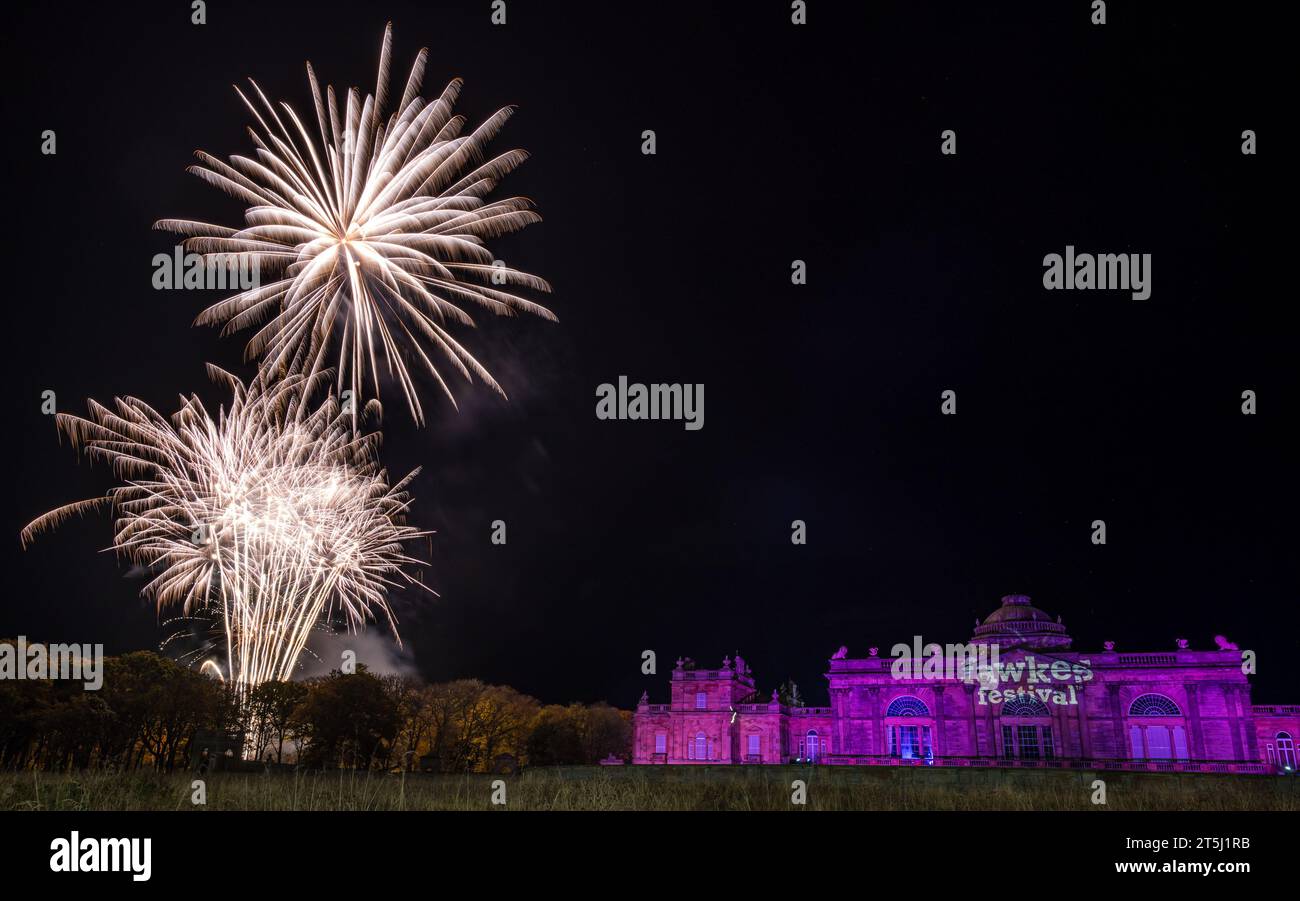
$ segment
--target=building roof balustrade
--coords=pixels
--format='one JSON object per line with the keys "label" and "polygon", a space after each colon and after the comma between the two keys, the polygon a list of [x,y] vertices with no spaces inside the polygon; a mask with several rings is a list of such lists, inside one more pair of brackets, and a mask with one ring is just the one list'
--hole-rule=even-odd
{"label": "building roof balustrade", "polygon": [[1300,705],[1252,705],[1251,710],[1253,714],[1257,715],[1280,716],[1300,716]]}
{"label": "building roof balustrade", "polygon": [[[1095,651],[1090,653],[1082,650],[1040,649],[1028,647],[1007,649],[1003,654],[1015,653],[1044,656],[1068,660],[1089,659],[1092,666],[1133,666],[1137,667],[1154,666],[1201,665],[1208,663],[1236,661],[1238,652],[1210,649],[1186,649],[1170,652],[1117,653],[1112,651]],[[828,672],[841,674],[859,672],[889,671],[896,659],[892,657],[844,658],[830,660]]]}
{"label": "building roof balustrade", "polygon": [[1119,664],[1124,665],[1136,666],[1157,665],[1163,666],[1170,665],[1178,664],[1178,655],[1170,653],[1148,653],[1144,654],[1118,654]]}
{"label": "building roof balustrade", "polygon": [[751,671],[739,674],[734,670],[727,670],[674,670],[671,677],[675,681],[704,681],[737,679],[743,682],[752,683],[753,677]]}
{"label": "building roof balustrade", "polygon": [[1276,769],[1262,762],[1244,761],[1135,760],[1096,760],[1072,758],[1030,759],[987,757],[963,757],[905,758],[867,755],[833,754],[823,758],[824,763],[830,765],[912,767],[919,766],[985,768],[1103,770],[1107,771],[1189,773],[1274,774]]}

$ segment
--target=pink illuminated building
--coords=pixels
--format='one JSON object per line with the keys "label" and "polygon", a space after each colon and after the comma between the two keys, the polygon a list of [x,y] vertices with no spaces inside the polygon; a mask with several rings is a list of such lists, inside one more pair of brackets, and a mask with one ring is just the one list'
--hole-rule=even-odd
{"label": "pink illuminated building", "polygon": [[828,663],[829,707],[789,706],[774,692],[763,694],[743,658],[724,659],[720,669],[706,669],[681,659],[672,673],[669,704],[653,704],[643,695],[634,715],[634,764],[780,764],[798,761],[845,765],[1011,766],[1264,773],[1296,771],[1296,742],[1300,737],[1300,705],[1252,706],[1245,654],[1220,636],[1215,650],[1193,650],[1181,638],[1170,651],[1131,653],[1118,651],[1110,641],[1097,653],[1075,652],[1064,624],[1031,605],[1029,597],[1012,594],[978,626],[967,645],[917,647],[912,653],[853,657],[842,647]]}

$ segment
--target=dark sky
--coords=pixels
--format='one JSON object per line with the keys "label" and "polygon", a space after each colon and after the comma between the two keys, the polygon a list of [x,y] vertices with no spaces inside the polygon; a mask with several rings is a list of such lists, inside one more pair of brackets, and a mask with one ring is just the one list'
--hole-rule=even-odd
{"label": "dark sky", "polygon": [[[311,109],[303,63],[310,58],[323,82],[372,88],[384,21],[395,23],[394,79],[428,45],[427,97],[456,75],[467,80],[458,107],[475,124],[506,103],[520,108],[494,148],[525,147],[533,156],[497,193],[533,197],[545,221],[492,246],[501,259],[551,280],[558,325],[525,318],[486,323],[464,338],[512,396],[506,404],[481,386],[461,386],[459,414],[436,400],[421,431],[389,397],[383,459],[394,473],[420,466],[413,521],[436,532],[427,579],[442,597],[394,599],[417,667],[430,680],[473,675],[555,701],[665,699],[671,659],[686,653],[711,664],[740,649],[766,689],[792,675],[812,701],[825,699],[824,660],[835,648],[963,639],[1004,593],[1022,592],[1065,621],[1083,651],[1111,638],[1123,650],[1168,650],[1179,636],[1204,649],[1219,632],[1259,654],[1256,701],[1298,703],[1296,371],[1291,227],[1279,228],[1292,150],[1280,130],[1293,111],[1285,30],[1268,13],[1112,2],[1107,26],[1089,25],[1087,3],[813,3],[808,27],[790,26],[788,3],[590,5],[510,1],[507,26],[490,26],[488,0],[458,3],[217,3],[204,26],[190,25],[188,3],[43,5],[7,13],[8,247],[6,273],[12,495],[0,635],[105,643],[110,653],[157,645],[159,617],[106,547],[107,520],[73,522],[23,553],[15,535],[33,515],[109,487],[107,473],[79,461],[39,410],[41,390],[55,389],[60,409],[84,413],[84,398],[133,393],[170,412],[182,391],[217,399],[202,370],[208,360],[248,375],[241,339],[190,325],[216,294],[152,291],[151,260],[177,239],[149,229],[162,216],[238,223],[242,207],[183,171],[196,147],[224,156],[249,152],[248,116],[229,85],[252,74],[271,97]],[[1152,253],[1153,296],[1042,290],[1042,257],[1069,244],[1088,251]],[[706,427],[690,433],[674,422],[597,422],[594,388],[623,374],[634,381],[703,383]],[[957,130],[958,156],[940,156],[940,131]],[[958,391],[958,416],[939,415],[942,390]],[[1243,128],[1259,133],[1258,156],[1238,152]],[[640,675],[642,650],[659,653],[660,675]],[[790,285],[791,260],[808,261],[808,285]],[[1240,415],[1240,393],[1258,391],[1259,415]],[[491,520],[508,522],[508,545],[489,544]],[[39,155],[40,132],[57,131],[57,156]],[[791,520],[808,522],[808,545],[791,545]],[[642,130],[657,131],[658,155],[641,155]],[[1091,520],[1107,521],[1108,544],[1091,544]]]}

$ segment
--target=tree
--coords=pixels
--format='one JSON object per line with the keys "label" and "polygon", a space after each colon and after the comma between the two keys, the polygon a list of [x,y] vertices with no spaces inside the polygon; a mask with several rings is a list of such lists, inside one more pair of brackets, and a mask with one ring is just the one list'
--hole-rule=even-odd
{"label": "tree", "polygon": [[198,736],[248,736],[252,753],[261,760],[271,752],[282,761],[285,741],[298,743],[300,761],[320,767],[388,767],[393,761],[412,768],[421,753],[435,757],[444,771],[486,771],[500,754],[509,753],[537,765],[594,763],[611,754],[627,756],[630,740],[630,714],[603,703],[540,706],[536,700],[509,687],[467,678],[428,686],[411,676],[376,677],[363,667],[354,675],[338,673],[305,682],[266,682],[242,695],[237,686],[211,679],[153,652],[134,652],[104,660],[104,686],[99,692],[84,692],[79,683],[54,680],[0,680],[0,767],[63,770],[88,767],[173,769],[192,754]]}
{"label": "tree", "polygon": [[346,675],[336,670],[327,676],[309,681],[307,696],[292,718],[292,728],[299,728],[305,741],[303,752],[304,761],[316,766],[337,766],[361,769],[386,765],[399,729],[398,706],[385,690],[383,682],[360,665],[356,673]]}
{"label": "tree", "polygon": [[389,675],[382,678],[384,687],[397,709],[399,721],[394,747],[400,758],[398,762],[404,770],[414,770],[416,756],[430,724],[429,718],[426,713],[427,701],[425,694],[426,686],[418,679],[405,675]]}
{"label": "tree", "polygon": [[538,704],[536,700],[507,686],[486,686],[474,705],[469,708],[462,733],[462,740],[470,751],[467,763],[467,769],[486,769],[498,754],[507,753],[522,757],[528,726],[536,715]]}
{"label": "tree", "polygon": [[296,713],[306,700],[309,690],[303,682],[269,681],[260,684],[249,693],[249,704],[254,728],[254,745],[256,758],[262,761],[268,748],[274,746],[276,763],[283,763],[283,747],[286,736],[290,734]]}
{"label": "tree", "polygon": [[533,722],[526,743],[527,760],[530,765],[539,766],[570,765],[584,762],[583,740],[572,706],[548,705],[540,710]]}
{"label": "tree", "polygon": [[105,661],[104,699],[115,715],[112,719],[113,733],[105,737],[104,745],[113,756],[119,755],[123,767],[140,767],[149,756],[155,768],[169,771],[174,768],[178,751],[187,747],[196,730],[210,721],[221,687],[207,677],[151,652],[135,652]]}
{"label": "tree", "polygon": [[584,709],[581,720],[584,762],[594,764],[611,755],[626,758],[630,756],[632,735],[630,714],[618,710],[602,701]]}

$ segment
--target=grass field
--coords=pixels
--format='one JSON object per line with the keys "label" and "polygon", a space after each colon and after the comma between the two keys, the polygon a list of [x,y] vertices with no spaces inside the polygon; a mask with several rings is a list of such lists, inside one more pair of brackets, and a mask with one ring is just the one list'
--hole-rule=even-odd
{"label": "grass field", "polygon": [[[748,767],[626,768],[532,768],[515,777],[431,775],[392,775],[342,772],[254,774],[216,773],[205,777],[206,806],[192,803],[192,773],[0,773],[0,810],[245,810],[322,811],[419,810],[1285,810],[1300,811],[1300,779],[1279,777],[990,770],[975,773],[954,769]],[[792,804],[792,781],[803,780],[807,785],[806,804]],[[1094,779],[1106,781],[1106,805],[1092,804]],[[492,804],[494,778],[504,778],[506,805]]]}

